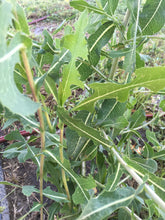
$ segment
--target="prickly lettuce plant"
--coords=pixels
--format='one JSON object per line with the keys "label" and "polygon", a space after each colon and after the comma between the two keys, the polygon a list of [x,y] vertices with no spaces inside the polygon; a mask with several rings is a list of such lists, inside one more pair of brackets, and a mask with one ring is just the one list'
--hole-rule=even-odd
{"label": "prickly lettuce plant", "polygon": [[[100,0],[93,4],[83,1],[71,1],[70,5],[81,12],[73,28],[66,28],[64,36],[60,39],[53,39],[47,31],[43,32],[44,39],[43,43],[36,43],[31,39],[25,15],[22,8],[14,1],[1,0],[0,5],[0,72],[1,76],[0,85],[0,101],[3,106],[3,114],[7,119],[4,128],[19,120],[26,130],[36,130],[40,138],[40,148],[30,145],[31,139],[26,141],[17,130],[10,133],[5,139],[16,141],[7,147],[3,155],[8,158],[18,157],[19,162],[24,162],[30,158],[38,167],[40,182],[39,190],[34,186],[22,186],[22,192],[28,196],[33,192],[40,194],[40,203],[35,204],[29,212],[19,219],[24,219],[29,213],[40,209],[40,218],[44,220],[44,215],[48,215],[48,219],[52,220],[55,216],[59,219],[107,219],[111,218],[123,219],[123,215],[128,219],[141,219],[140,217],[148,219],[160,217],[165,218],[165,180],[157,175],[158,165],[158,160],[164,160],[164,151],[154,133],[148,129],[149,122],[145,121],[145,109],[139,108],[136,112],[132,113],[135,102],[131,95],[133,90],[143,87],[155,94],[165,88],[165,67],[146,67],[141,53],[144,44],[164,26],[165,16],[165,0],[130,1],[125,1],[124,15],[119,13],[119,1],[109,0]],[[46,214],[44,210],[44,195],[53,201]],[[143,151],[131,150],[133,139],[136,146],[140,146],[138,140],[143,141]],[[43,187],[43,181],[47,181],[56,186],[56,191]],[[139,131],[142,128],[146,128],[146,139],[144,140]],[[49,107],[46,102],[50,96],[54,107]],[[159,111],[152,121],[163,115]],[[11,28],[15,30],[14,35],[10,33]],[[32,99],[27,96],[31,93]],[[14,184],[6,182],[2,184]]]}

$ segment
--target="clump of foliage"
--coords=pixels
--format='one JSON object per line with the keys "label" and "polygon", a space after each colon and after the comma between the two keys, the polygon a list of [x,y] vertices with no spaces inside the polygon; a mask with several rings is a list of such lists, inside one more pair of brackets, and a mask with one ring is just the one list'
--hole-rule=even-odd
{"label": "clump of foliage", "polygon": [[[151,122],[145,122],[145,110],[142,105],[133,113],[133,109],[136,104],[136,98],[132,95],[135,88],[146,88],[151,92],[156,94],[165,88],[165,67],[146,67],[141,53],[143,46],[151,36],[157,33],[164,26],[165,18],[165,1],[155,0],[139,1],[125,0],[125,14],[122,18],[117,14],[118,0],[101,0],[91,5],[86,1],[71,1],[70,5],[81,12],[73,28],[66,26],[65,33],[62,39],[53,39],[45,29],[43,43],[34,42],[30,39],[28,25],[22,8],[13,1],[1,0],[0,5],[0,72],[1,76],[0,85],[0,100],[2,104],[1,111],[7,120],[4,127],[8,126],[15,121],[19,121],[23,126],[25,130],[37,130],[41,140],[41,147],[30,146],[31,140],[24,139],[17,130],[12,132],[5,138],[16,141],[5,149],[4,156],[9,158],[18,157],[19,162],[24,162],[29,158],[37,164],[41,186],[37,190],[35,186],[22,186],[22,192],[28,196],[33,192],[40,193],[40,203],[34,205],[30,211],[20,219],[24,219],[30,212],[40,209],[40,218],[44,218],[43,206],[44,208],[43,195],[54,201],[48,209],[48,219],[53,220],[55,215],[58,219],[87,219],[96,220],[113,218],[120,219],[162,219],[165,215],[165,180],[157,175],[158,161],[164,161],[164,149],[157,139],[154,132],[147,127]],[[49,188],[43,188],[43,180],[53,183],[58,188],[56,192]],[[162,100],[158,112],[152,120],[156,120],[164,115],[160,110],[164,108],[164,100]],[[54,101],[53,109],[46,106],[46,99],[51,96]],[[129,179],[134,179],[138,184],[134,187],[129,185]],[[8,31],[11,26],[17,31],[12,37]],[[146,139],[142,137],[138,130],[144,128]],[[33,100],[29,99],[28,94],[32,94]],[[133,139],[135,143],[135,147],[132,151]],[[141,145],[142,150],[135,149]],[[2,184],[11,184],[6,181]],[[47,70],[44,65],[49,66]]]}

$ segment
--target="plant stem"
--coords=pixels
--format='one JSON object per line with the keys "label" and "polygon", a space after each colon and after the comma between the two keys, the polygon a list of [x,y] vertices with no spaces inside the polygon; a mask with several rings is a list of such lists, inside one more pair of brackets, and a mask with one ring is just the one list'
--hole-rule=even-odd
{"label": "plant stem", "polygon": [[[63,147],[63,141],[64,129],[64,125],[60,120],[60,142],[61,144],[59,148],[60,159],[63,164],[64,162]],[[61,168],[62,179],[64,186],[67,196],[68,200],[71,201],[69,190],[67,183],[65,172],[63,168]],[[69,206],[71,210],[71,203],[69,203]]]}
{"label": "plant stem", "polygon": [[[133,169],[134,168],[129,167],[128,165],[119,154],[114,147],[111,147],[111,149],[114,154],[117,158],[118,160],[121,164],[130,174],[137,182],[139,185],[143,184],[143,180],[139,176]],[[162,210],[165,210],[165,202],[148,186],[150,185],[144,184],[145,191],[146,191],[153,200]],[[108,137],[104,131],[104,135],[107,140],[108,140]]]}
{"label": "plant stem", "polygon": [[[132,215],[132,209],[131,211],[128,207],[124,207],[125,210],[131,215]],[[134,213],[133,214],[134,218],[137,220],[143,220],[141,218]]]}
{"label": "plant stem", "polygon": [[[109,76],[109,78],[112,80],[114,80],[114,77],[117,69],[118,63],[119,58],[117,57],[113,59],[111,70]],[[129,20],[130,14],[130,12],[127,8],[126,14],[124,18],[123,24],[125,27],[125,29],[127,25]],[[119,35],[119,43],[122,43],[124,33],[122,34],[121,32]]]}
{"label": "plant stem", "polygon": [[82,176],[85,176],[86,174],[86,162],[84,160],[82,163]]}
{"label": "plant stem", "polygon": [[44,108],[44,112],[46,119],[50,132],[53,132],[53,127],[52,127],[49,115],[47,112],[47,109],[44,101],[41,94],[40,95],[41,101]]}
{"label": "plant stem", "polygon": [[[34,80],[33,82],[33,77],[29,63],[26,53],[25,49],[22,49],[21,52],[22,57],[28,80],[31,90],[34,101],[39,102],[35,89]],[[44,122],[42,112],[41,106],[38,110],[38,116],[40,125],[40,129],[41,147],[41,153],[45,150],[45,135]],[[40,203],[43,204],[43,177],[44,159],[44,154],[41,154],[40,160]],[[40,219],[43,220],[43,209],[41,206],[40,215]]]}

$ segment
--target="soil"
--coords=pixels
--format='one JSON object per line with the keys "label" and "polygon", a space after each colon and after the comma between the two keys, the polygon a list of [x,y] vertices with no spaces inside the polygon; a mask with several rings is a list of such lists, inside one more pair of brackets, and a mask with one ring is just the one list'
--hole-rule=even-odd
{"label": "soil", "polygon": [[[3,157],[2,164],[4,175],[4,180],[20,186],[28,185],[32,185],[37,187],[39,186],[39,182],[36,178],[36,166],[33,162],[29,160],[24,163],[19,163],[17,159],[4,159]],[[22,192],[22,188],[15,188],[11,186],[6,186],[6,192],[9,206],[10,214],[10,219],[12,220],[16,220],[18,219],[26,213],[32,208],[34,202],[38,202],[38,195],[34,194],[33,193],[30,197],[26,197]],[[26,219],[36,220],[39,219],[39,213],[33,213],[33,216],[31,213]]]}

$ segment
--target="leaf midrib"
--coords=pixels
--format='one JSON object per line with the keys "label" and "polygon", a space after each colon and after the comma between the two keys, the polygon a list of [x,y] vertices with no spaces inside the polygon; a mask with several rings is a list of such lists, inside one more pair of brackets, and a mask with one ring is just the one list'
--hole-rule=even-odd
{"label": "leaf midrib", "polygon": [[115,89],[115,90],[102,95],[98,96],[94,98],[90,98],[93,96],[94,96],[94,94],[90,97],[89,96],[89,100],[85,101],[81,104],[81,103],[73,109],[76,109],[82,107],[83,105],[87,105],[88,103],[98,101],[96,100],[103,99],[105,97],[114,93],[114,94],[118,92],[120,92],[126,89],[131,89],[136,87],[145,86],[143,85],[155,82],[156,84],[156,81],[160,81],[162,79],[155,79],[145,82],[143,82],[135,84],[130,84],[132,85],[121,87],[123,88]]}

